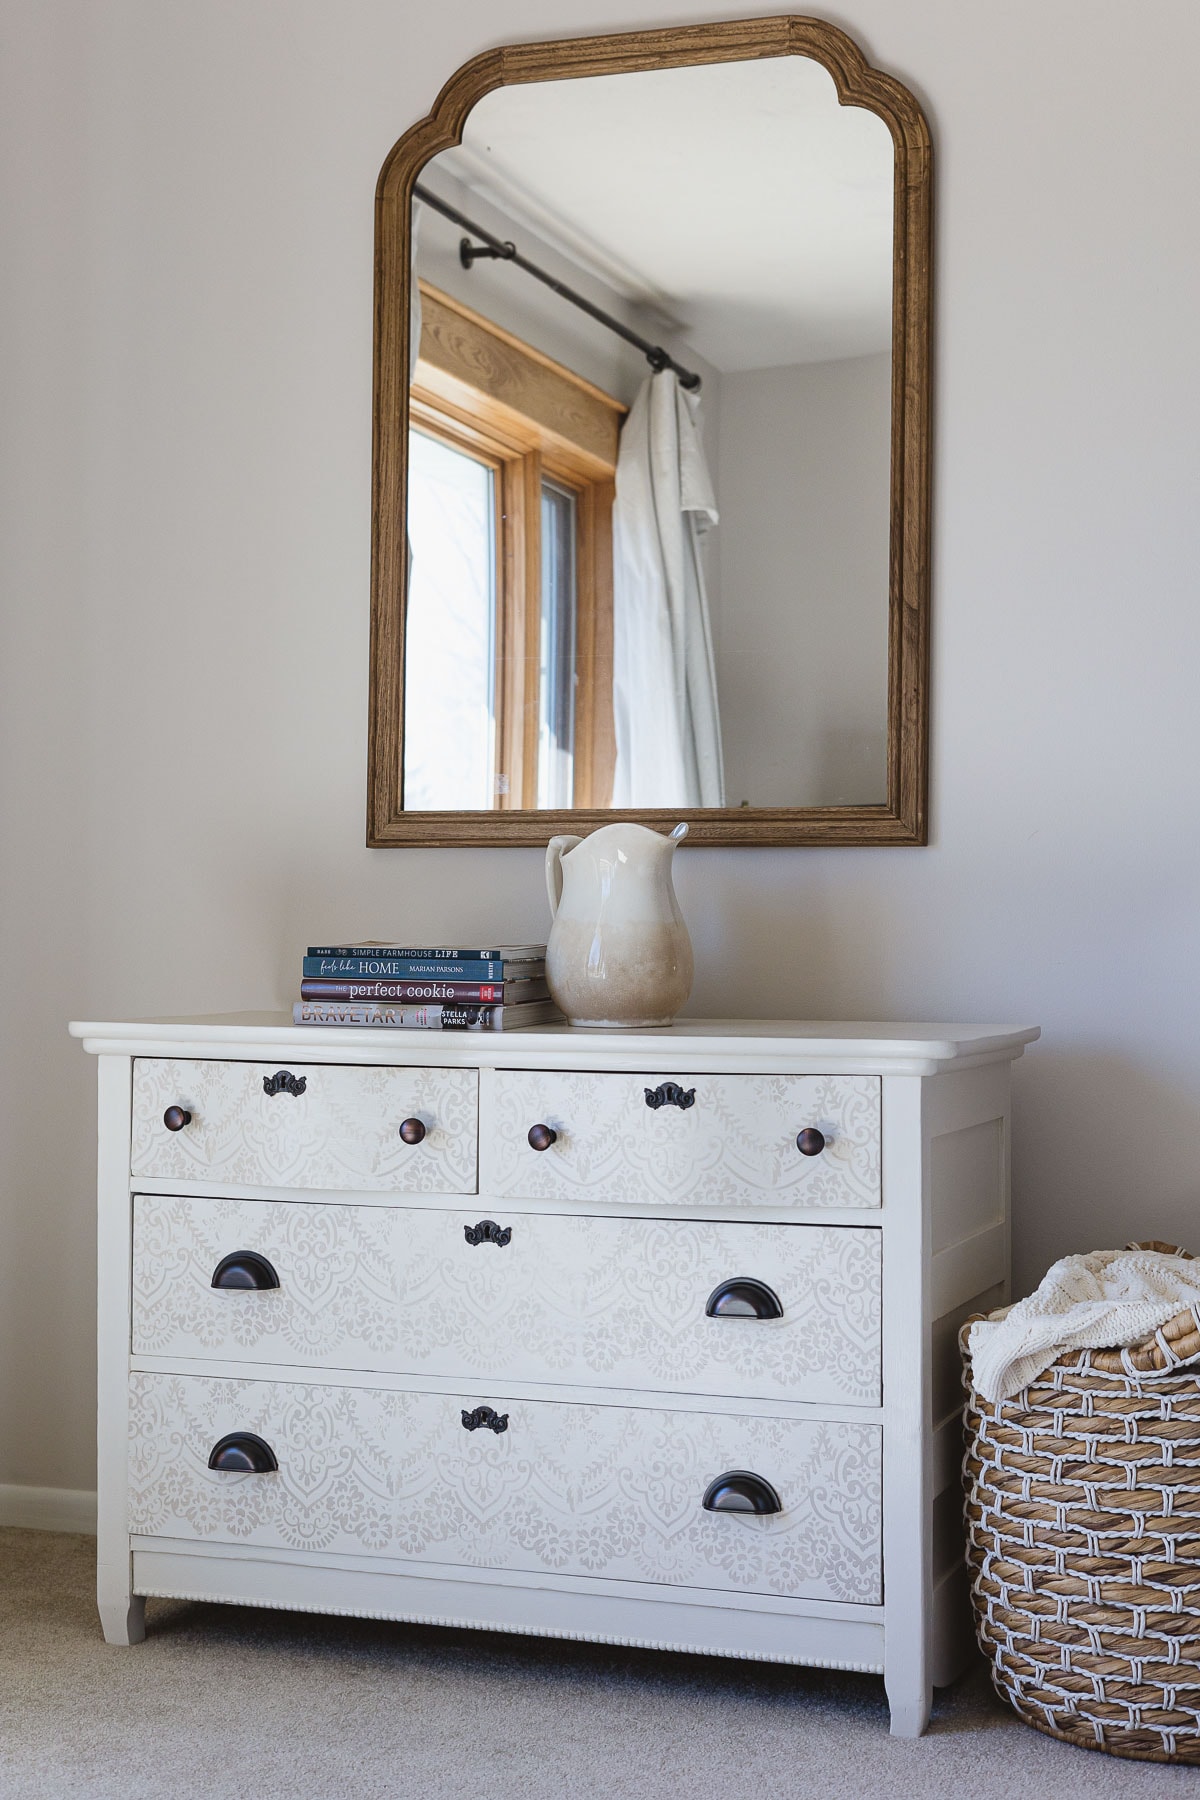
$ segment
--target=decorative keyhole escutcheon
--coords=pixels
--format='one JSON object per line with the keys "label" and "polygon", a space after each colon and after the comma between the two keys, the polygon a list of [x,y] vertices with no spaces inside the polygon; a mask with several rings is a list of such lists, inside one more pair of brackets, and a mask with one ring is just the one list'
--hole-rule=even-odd
{"label": "decorative keyhole escutcheon", "polygon": [[506,1247],[512,1239],[512,1227],[501,1227],[495,1220],[483,1219],[474,1226],[464,1226],[465,1241],[472,1246],[489,1243],[499,1247]]}
{"label": "decorative keyhole escutcheon", "polygon": [[648,1107],[656,1111],[664,1106],[672,1106],[682,1110],[690,1109],[695,1104],[696,1092],[695,1087],[685,1090],[677,1082],[664,1082],[655,1089],[645,1088],[645,1100]]}
{"label": "decorative keyhole escutcheon", "polygon": [[263,1091],[269,1097],[273,1097],[284,1091],[295,1098],[306,1092],[307,1080],[305,1076],[298,1077],[288,1070],[279,1070],[273,1076],[263,1076]]}
{"label": "decorative keyhole escutcheon", "polygon": [[461,1409],[461,1420],[464,1430],[473,1431],[482,1428],[490,1429],[493,1433],[500,1434],[506,1432],[509,1427],[509,1417],[507,1413],[499,1414],[490,1406],[482,1405],[471,1410]]}

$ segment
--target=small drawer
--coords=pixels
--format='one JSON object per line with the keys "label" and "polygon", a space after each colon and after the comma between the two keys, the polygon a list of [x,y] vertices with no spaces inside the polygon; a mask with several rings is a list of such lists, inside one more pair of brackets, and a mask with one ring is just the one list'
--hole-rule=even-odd
{"label": "small drawer", "polygon": [[201,1182],[408,1193],[473,1193],[476,1189],[478,1078],[475,1070],[178,1060],[153,1058],[134,1062],[132,1168],[134,1176]]}
{"label": "small drawer", "polygon": [[880,1205],[881,1099],[878,1077],[833,1076],[695,1075],[499,1071],[496,1076],[494,1121],[482,1150],[484,1190],[503,1196],[638,1204],[872,1208]]}
{"label": "small drawer", "polygon": [[[134,1535],[345,1555],[376,1555],[426,1563],[874,1604],[881,1599],[881,1433],[874,1425],[519,1400],[475,1388],[453,1395],[140,1373],[131,1376],[129,1527]],[[747,1470],[780,1506],[768,1515],[704,1509],[717,1477]],[[230,1461],[257,1464],[260,1473],[209,1467],[216,1446],[233,1437]]]}
{"label": "small drawer", "polygon": [[[499,1380],[871,1405],[880,1400],[880,1233],[873,1227],[731,1223],[529,1214],[495,1208],[493,1219],[471,1212],[138,1195],[134,1203],[133,1348],[136,1354]],[[264,1262],[277,1286],[213,1288],[220,1266],[247,1251]],[[253,1261],[224,1275],[230,1282],[267,1278]]]}

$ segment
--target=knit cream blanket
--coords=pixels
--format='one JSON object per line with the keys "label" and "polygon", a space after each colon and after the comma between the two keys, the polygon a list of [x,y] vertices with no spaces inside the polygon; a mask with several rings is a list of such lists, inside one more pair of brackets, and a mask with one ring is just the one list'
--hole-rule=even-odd
{"label": "knit cream blanket", "polygon": [[974,1383],[980,1394],[993,1403],[1012,1398],[1068,1350],[1130,1346],[1152,1335],[1183,1309],[1200,1304],[1200,1260],[1146,1250],[1122,1250],[1068,1256],[1053,1264],[1034,1293],[986,1321],[975,1322],[968,1335]]}

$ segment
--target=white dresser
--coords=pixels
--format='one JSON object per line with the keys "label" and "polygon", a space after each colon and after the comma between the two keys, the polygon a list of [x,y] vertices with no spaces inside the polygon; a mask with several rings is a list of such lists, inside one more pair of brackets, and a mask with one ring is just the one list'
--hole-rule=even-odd
{"label": "white dresser", "polygon": [[920,1734],[932,1691],[959,1672],[969,1640],[960,1536],[958,1324],[969,1310],[1000,1302],[1008,1279],[1009,1069],[1035,1028],[685,1020],[669,1031],[532,1030],[500,1035],[298,1029],[279,1015],[246,1015],[71,1027],[99,1059],[99,1607],[109,1642],[137,1642],[148,1594],[509,1630],[883,1673],[895,1733]]}

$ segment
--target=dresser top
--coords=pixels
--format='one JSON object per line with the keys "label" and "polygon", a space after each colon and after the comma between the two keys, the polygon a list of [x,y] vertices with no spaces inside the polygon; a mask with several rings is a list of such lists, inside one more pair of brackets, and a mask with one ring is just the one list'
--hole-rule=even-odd
{"label": "dresser top", "polygon": [[438,1031],[296,1026],[285,1012],[242,1012],[115,1022],[71,1022],[70,1031],[90,1053],[222,1059],[273,1060],[405,1065],[523,1067],[556,1066],[661,1072],[718,1065],[745,1069],[928,1075],[952,1067],[1015,1059],[1041,1032],[1036,1026],[859,1021],[848,1022],[682,1018],[670,1027],[633,1030],[544,1026],[502,1032]]}

